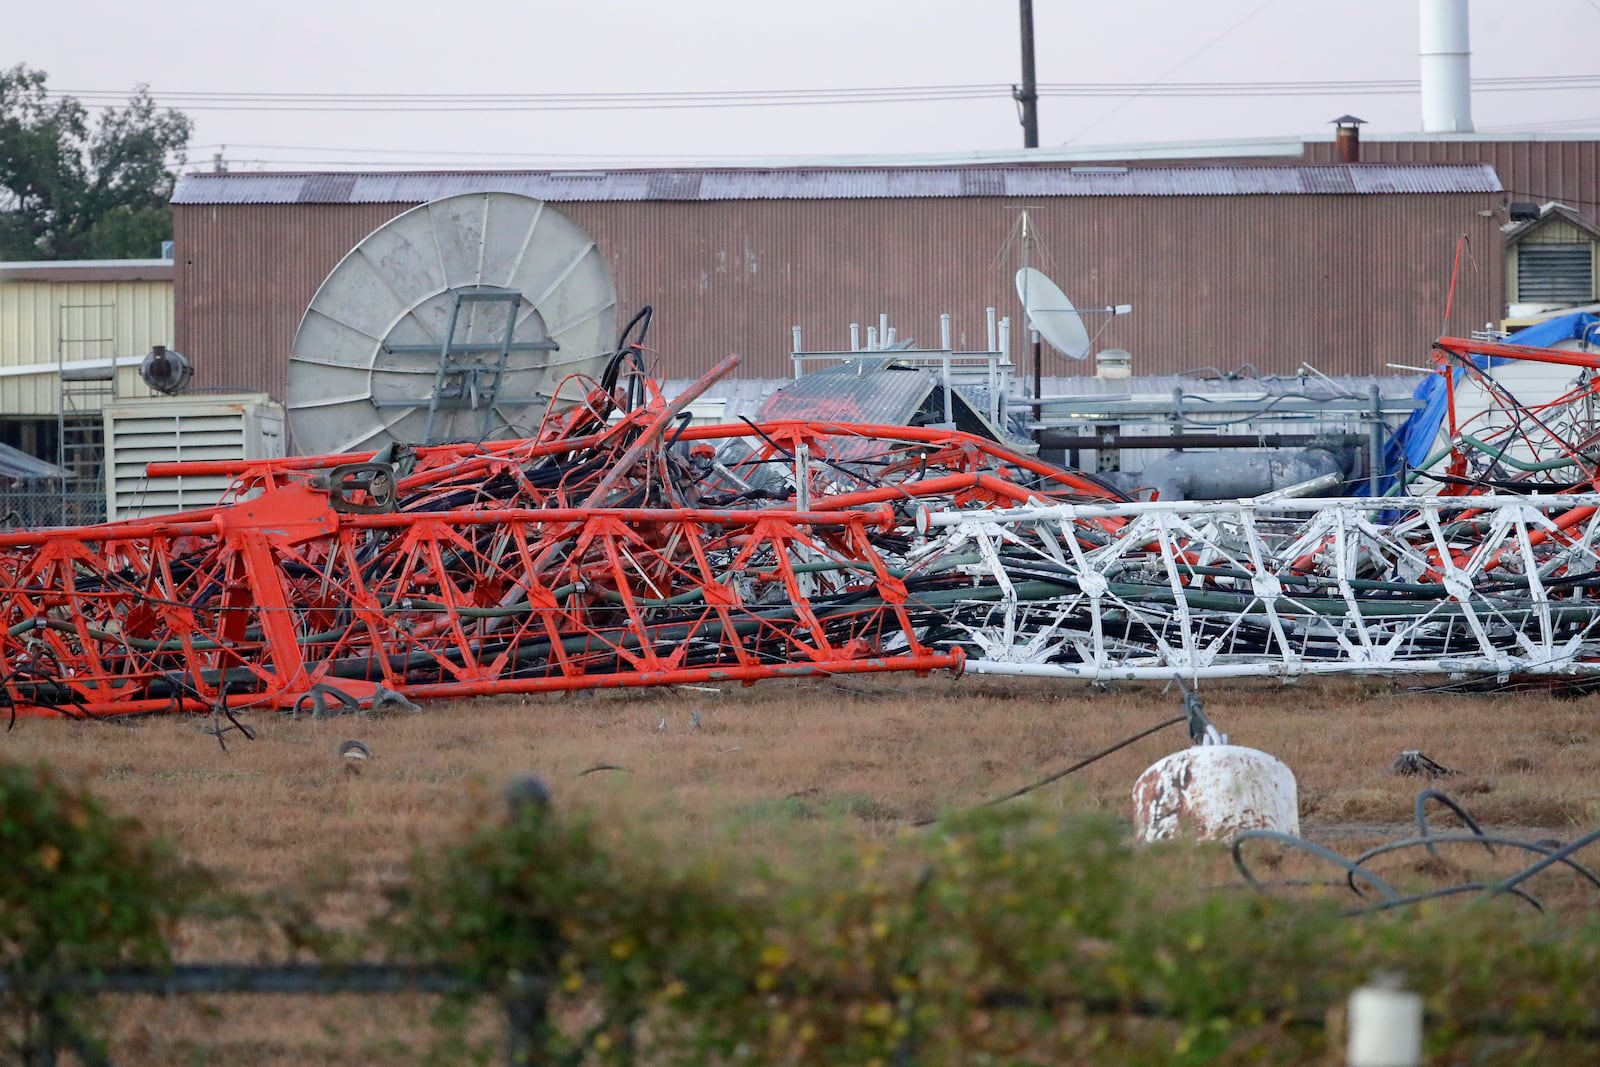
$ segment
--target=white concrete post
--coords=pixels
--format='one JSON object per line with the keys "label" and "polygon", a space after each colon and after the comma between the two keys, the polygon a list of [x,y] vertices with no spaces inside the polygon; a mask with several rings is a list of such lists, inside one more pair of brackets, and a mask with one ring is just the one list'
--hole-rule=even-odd
{"label": "white concrete post", "polygon": [[1347,1067],[1422,1067],[1423,1001],[1421,995],[1394,987],[1375,984],[1357,989],[1348,1000],[1348,1034]]}

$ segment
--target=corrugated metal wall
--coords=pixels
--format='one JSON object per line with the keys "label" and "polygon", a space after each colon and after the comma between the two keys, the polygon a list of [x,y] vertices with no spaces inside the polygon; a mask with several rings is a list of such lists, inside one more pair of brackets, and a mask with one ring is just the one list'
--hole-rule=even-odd
{"label": "corrugated metal wall", "polygon": [[[1591,220],[1600,221],[1600,140],[1527,140],[1501,141],[1472,140],[1362,141],[1359,154],[1363,163],[1488,163],[1494,167],[1506,192],[1505,199],[1540,202],[1557,201],[1579,210]],[[1334,162],[1332,142],[1306,143],[1305,162],[1312,163]]]}
{"label": "corrugated metal wall", "polygon": [[[1136,311],[1107,325],[1100,344],[1132,350],[1138,374],[1171,373],[1204,365],[1232,369],[1247,361],[1264,373],[1293,373],[1304,360],[1331,374],[1383,374],[1385,362],[1420,363],[1440,330],[1457,238],[1469,236],[1477,268],[1463,267],[1451,330],[1464,332],[1500,316],[1504,298],[1496,194],[1038,198],[1029,211],[1045,250],[1033,256],[1083,308],[1131,302]],[[1022,363],[1021,310],[1011,281],[1022,257],[1011,234],[1019,206],[1004,198],[955,199],[568,203],[559,205],[594,236],[612,264],[624,316],[646,302],[658,311],[650,343],[661,355],[663,377],[690,378],[732,351],[745,357],[740,376],[770,378],[790,375],[790,325],[801,325],[808,349],[847,348],[849,322],[873,323],[885,311],[901,336],[936,345],[939,312],[952,312],[958,349],[985,347],[984,307],[992,304],[1018,324],[1012,358]],[[176,206],[178,347],[197,361],[197,385],[265,391],[281,399],[288,354],[302,311],[327,272],[352,245],[406,205],[180,206]],[[1052,356],[1046,374],[1068,371]]]}
{"label": "corrugated metal wall", "polygon": [[195,386],[245,392],[265,392],[282,402],[289,351],[303,311],[330,270],[367,233],[412,205],[174,206],[174,220],[177,347],[196,364]]}
{"label": "corrugated metal wall", "polygon": [[[93,359],[143,357],[153,344],[174,344],[173,282],[161,281],[59,283],[41,281],[0,282],[0,416],[30,417],[54,415],[59,401],[59,385],[54,367],[62,354],[68,362]],[[132,367],[119,372],[118,393],[123,396],[150,396]],[[28,373],[17,373],[26,368],[39,368]]]}

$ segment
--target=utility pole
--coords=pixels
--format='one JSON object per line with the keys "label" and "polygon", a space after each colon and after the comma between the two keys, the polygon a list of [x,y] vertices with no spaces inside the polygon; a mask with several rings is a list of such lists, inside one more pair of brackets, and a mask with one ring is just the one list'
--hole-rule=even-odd
{"label": "utility pole", "polygon": [[1024,130],[1024,148],[1037,148],[1039,143],[1038,130],[1037,97],[1035,72],[1032,0],[1019,0],[1020,9],[1021,33],[1022,82],[1020,87],[1013,85],[1013,96],[1020,106],[1020,120]]}

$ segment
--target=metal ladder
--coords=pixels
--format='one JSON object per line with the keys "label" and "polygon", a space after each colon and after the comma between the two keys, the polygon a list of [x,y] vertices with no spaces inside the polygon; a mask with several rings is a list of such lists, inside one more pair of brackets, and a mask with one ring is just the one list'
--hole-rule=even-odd
{"label": "metal ladder", "polygon": [[[440,344],[385,344],[386,351],[397,353],[438,354],[438,363],[424,430],[424,444],[439,444],[444,440],[444,430],[439,413],[465,409],[482,412],[477,432],[480,440],[489,434],[505,374],[512,352],[554,351],[560,348],[554,341],[514,341],[522,295],[519,291],[492,287],[466,287],[455,290],[446,336]],[[467,342],[480,305],[493,315],[497,304],[504,309],[505,319],[497,340]],[[532,403],[532,398],[517,398],[518,403]]]}
{"label": "metal ladder", "polygon": [[[57,437],[58,465],[67,473],[62,482],[62,522],[67,523],[98,522],[104,519],[103,478],[105,447],[102,414],[107,402],[118,398],[115,350],[115,304],[59,305],[58,309],[57,358],[59,389],[57,409]],[[99,508],[87,508],[83,499],[91,493],[101,496]]]}

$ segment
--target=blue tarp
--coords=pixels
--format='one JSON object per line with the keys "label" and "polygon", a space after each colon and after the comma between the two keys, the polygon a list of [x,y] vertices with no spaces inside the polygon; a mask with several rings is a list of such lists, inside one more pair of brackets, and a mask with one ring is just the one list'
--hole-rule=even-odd
{"label": "blue tarp", "polygon": [[[1379,481],[1380,492],[1389,493],[1406,469],[1415,468],[1425,461],[1434,445],[1448,409],[1444,376],[1431,373],[1425,377],[1413,393],[1414,398],[1423,402],[1391,437],[1385,448],[1383,474]],[[1536,347],[1549,347],[1562,341],[1586,338],[1600,342],[1600,317],[1580,312],[1551,319],[1516,332],[1507,337],[1505,343]],[[1484,369],[1508,361],[1474,354],[1470,358],[1477,367]],[[1357,495],[1366,495],[1367,487],[1365,483],[1357,490]]]}

